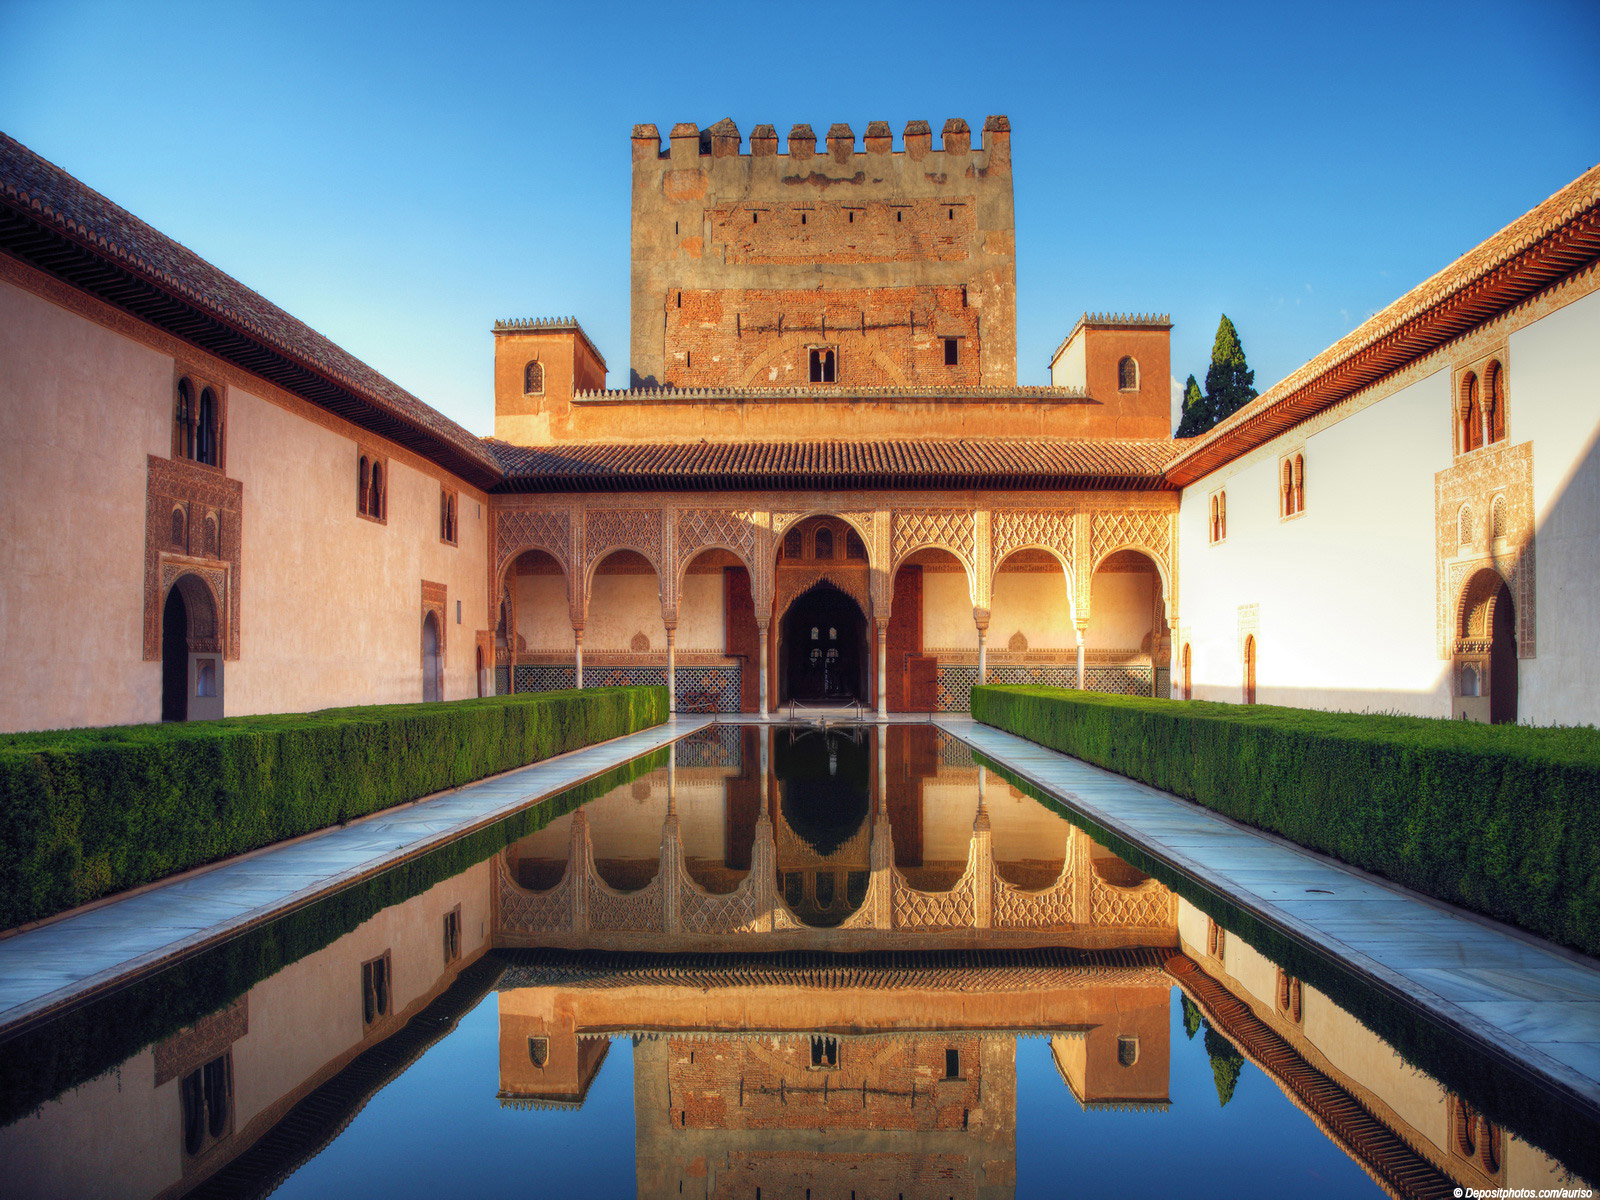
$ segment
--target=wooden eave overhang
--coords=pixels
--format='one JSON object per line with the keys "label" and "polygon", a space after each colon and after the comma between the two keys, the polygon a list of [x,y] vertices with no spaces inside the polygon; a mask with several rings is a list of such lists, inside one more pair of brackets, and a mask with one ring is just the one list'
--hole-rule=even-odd
{"label": "wooden eave overhang", "polygon": [[[0,251],[359,426],[420,454],[474,485],[490,489],[502,479],[498,464],[477,438],[248,289],[9,138],[0,133]],[[158,250],[195,269],[196,281],[187,282],[160,268],[118,236],[131,231],[136,238],[159,242]],[[45,192],[57,188],[72,202],[117,226],[105,230],[59,209]],[[261,322],[249,321],[206,282],[218,282],[260,310]],[[346,373],[333,364],[341,359],[353,368]]]}
{"label": "wooden eave overhang", "polygon": [[1503,313],[1600,262],[1600,167],[1596,167],[1451,265],[1390,305],[1321,355],[1186,448],[1164,467],[1168,484],[1186,488],[1218,468],[1325,411]]}

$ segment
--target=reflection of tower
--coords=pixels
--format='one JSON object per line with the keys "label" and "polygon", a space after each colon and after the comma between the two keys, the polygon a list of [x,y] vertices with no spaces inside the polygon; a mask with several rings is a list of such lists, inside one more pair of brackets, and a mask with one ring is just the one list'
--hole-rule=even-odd
{"label": "reflection of tower", "polygon": [[638,1194],[642,1197],[788,1197],[905,1196],[1010,1197],[1015,1179],[1015,1036],[963,1031],[855,1036],[824,1033],[650,1039],[635,1046]]}
{"label": "reflection of tower", "polygon": [[1051,1037],[1051,1053],[1058,1070],[1074,1097],[1085,1109],[1164,1110],[1170,1106],[1168,1091],[1169,1068],[1170,990],[1165,986],[1121,992],[1112,1018],[1080,1034]]}

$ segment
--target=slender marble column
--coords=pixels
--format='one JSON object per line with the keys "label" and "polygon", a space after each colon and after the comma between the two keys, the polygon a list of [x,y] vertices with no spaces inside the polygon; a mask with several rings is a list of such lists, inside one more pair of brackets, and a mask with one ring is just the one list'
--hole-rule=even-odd
{"label": "slender marble column", "polygon": [[1086,690],[1085,667],[1085,627],[1080,624],[1077,628],[1077,656],[1076,685],[1079,690]]}
{"label": "slender marble column", "polygon": [[769,632],[767,624],[758,622],[759,642],[759,715],[764,720],[768,715],[768,648]]}
{"label": "slender marble column", "polygon": [[987,655],[986,636],[987,630],[981,626],[977,628],[978,646],[977,684],[982,685],[986,683]]}
{"label": "slender marble column", "polygon": [[666,685],[668,693],[668,702],[669,714],[676,714],[675,669],[676,665],[675,642],[675,628],[668,627],[666,631],[667,647],[667,662]]}
{"label": "slender marble column", "polygon": [[879,623],[877,627],[877,666],[876,709],[879,719],[887,717],[887,686],[886,682],[887,660],[887,623]]}
{"label": "slender marble column", "polygon": [[575,687],[583,689],[584,681],[583,646],[583,628],[574,628],[575,662]]}

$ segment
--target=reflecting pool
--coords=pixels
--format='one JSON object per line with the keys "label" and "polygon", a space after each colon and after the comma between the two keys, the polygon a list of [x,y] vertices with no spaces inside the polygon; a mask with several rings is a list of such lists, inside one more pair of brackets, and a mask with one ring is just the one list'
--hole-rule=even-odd
{"label": "reflecting pool", "polygon": [[967,746],[930,726],[717,726],[0,1044],[0,1193],[21,1196],[676,1196],[790,1200],[1054,1196],[1447,1196],[1457,1187],[1577,1188],[1594,1175],[1594,1128],[1509,1071],[1351,976],[977,761]]}

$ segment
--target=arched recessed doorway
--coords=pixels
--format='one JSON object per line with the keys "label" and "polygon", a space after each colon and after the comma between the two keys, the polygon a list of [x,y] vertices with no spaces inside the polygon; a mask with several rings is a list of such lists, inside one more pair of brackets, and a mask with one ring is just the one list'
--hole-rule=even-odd
{"label": "arched recessed doorway", "polygon": [[223,715],[223,658],[218,632],[217,609],[210,588],[196,575],[186,574],[175,581],[162,608],[162,685],[161,720],[166,721],[217,719]]}
{"label": "arched recessed doorway", "polygon": [[431,611],[424,616],[422,627],[423,702],[432,702],[442,700],[442,656],[440,646],[440,632],[436,615]]}
{"label": "arched recessed doorway", "polygon": [[834,585],[823,580],[795,599],[781,622],[779,653],[779,694],[781,700],[820,701],[866,701],[868,665],[867,622],[858,602]]}
{"label": "arched recessed doorway", "polygon": [[1466,583],[1460,601],[1453,655],[1454,696],[1452,706],[1453,716],[1492,723],[1516,723],[1518,712],[1518,671],[1515,609],[1510,589],[1503,577],[1491,567],[1478,570]]}
{"label": "arched recessed doorway", "polygon": [[1254,635],[1247,635],[1244,647],[1244,668],[1243,703],[1251,705],[1256,703],[1257,644]]}

